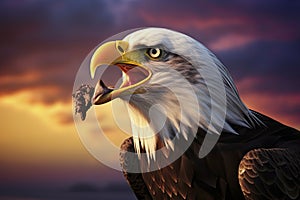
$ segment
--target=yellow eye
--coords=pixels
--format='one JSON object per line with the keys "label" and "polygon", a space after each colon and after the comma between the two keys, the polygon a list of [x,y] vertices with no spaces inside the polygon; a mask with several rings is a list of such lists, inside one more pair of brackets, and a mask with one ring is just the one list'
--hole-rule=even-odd
{"label": "yellow eye", "polygon": [[162,53],[162,50],[158,48],[150,48],[148,51],[148,55],[152,58],[156,59],[160,57]]}

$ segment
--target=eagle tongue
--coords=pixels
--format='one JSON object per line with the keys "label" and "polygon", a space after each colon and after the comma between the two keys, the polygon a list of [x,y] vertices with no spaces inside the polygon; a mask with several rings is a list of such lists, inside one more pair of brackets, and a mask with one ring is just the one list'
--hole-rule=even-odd
{"label": "eagle tongue", "polygon": [[93,104],[95,104],[95,103],[99,97],[107,94],[113,91],[113,89],[106,86],[104,82],[101,80],[99,80],[99,81],[96,85],[92,101],[93,101]]}

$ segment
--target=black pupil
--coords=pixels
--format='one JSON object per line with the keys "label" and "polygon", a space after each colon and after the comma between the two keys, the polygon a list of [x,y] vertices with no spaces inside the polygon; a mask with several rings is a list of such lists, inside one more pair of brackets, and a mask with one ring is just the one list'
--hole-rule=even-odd
{"label": "black pupil", "polygon": [[156,54],[157,52],[157,50],[156,49],[152,49],[152,54]]}

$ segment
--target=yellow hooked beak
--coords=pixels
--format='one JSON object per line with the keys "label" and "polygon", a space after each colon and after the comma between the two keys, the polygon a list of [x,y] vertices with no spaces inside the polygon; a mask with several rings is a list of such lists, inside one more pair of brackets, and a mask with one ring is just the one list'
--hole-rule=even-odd
{"label": "yellow hooked beak", "polygon": [[149,69],[145,67],[135,60],[135,61],[129,59],[125,56],[129,53],[128,51],[129,43],[121,40],[112,41],[105,43],[96,49],[91,59],[90,64],[90,74],[93,80],[95,75],[97,68],[104,65],[109,66],[113,65],[117,66],[122,70],[123,78],[123,82],[120,87],[116,89],[107,87],[102,80],[97,83],[92,101],[96,105],[102,104],[107,102],[122,95],[127,95],[136,93],[140,93],[144,90],[137,87],[149,80],[152,75],[152,73]]}

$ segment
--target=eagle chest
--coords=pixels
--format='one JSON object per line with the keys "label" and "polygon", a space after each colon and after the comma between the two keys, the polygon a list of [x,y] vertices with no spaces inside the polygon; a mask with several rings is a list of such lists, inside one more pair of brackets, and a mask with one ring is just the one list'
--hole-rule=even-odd
{"label": "eagle chest", "polygon": [[[144,196],[138,199],[145,199],[145,193],[148,193],[149,199],[176,199],[180,200],[185,199],[202,199],[206,200],[221,199],[238,199],[243,198],[239,185],[237,174],[239,162],[243,154],[232,154],[231,149],[226,152],[220,153],[218,149],[212,151],[209,155],[202,159],[195,159],[196,155],[194,154],[196,147],[190,149],[173,163],[159,170],[140,174],[134,174],[123,172],[132,187],[134,181],[135,188],[133,188],[135,192],[140,191]],[[228,156],[232,159],[227,163],[222,162],[225,160],[224,156]],[[228,172],[232,182],[230,185],[225,177],[228,177]],[[238,197],[233,197],[230,194],[232,190],[237,192],[234,194]],[[140,181],[146,183],[139,185],[135,185]],[[226,164],[226,168],[223,166]]]}

